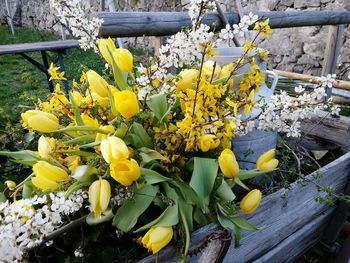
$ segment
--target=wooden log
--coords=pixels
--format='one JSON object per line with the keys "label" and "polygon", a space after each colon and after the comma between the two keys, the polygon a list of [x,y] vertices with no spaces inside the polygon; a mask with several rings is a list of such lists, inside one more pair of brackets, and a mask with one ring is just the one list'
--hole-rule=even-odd
{"label": "wooden log", "polygon": [[[345,187],[349,179],[350,163],[350,152],[341,157],[312,174],[305,177],[303,184],[299,182],[295,182],[287,189],[281,189],[274,193],[264,197],[258,209],[252,214],[245,217],[252,223],[259,227],[265,226],[262,230],[254,232],[244,232],[241,242],[241,246],[237,247],[232,243],[223,261],[225,263],[235,263],[250,262],[261,257],[285,240],[301,229],[315,219],[319,218],[322,214],[334,209],[325,204],[321,204],[315,201],[316,196],[320,195],[316,188],[316,184],[324,186],[330,186],[336,194],[341,193]],[[218,229],[215,224],[211,224],[194,232],[192,236],[192,244],[198,245],[203,238],[210,233]],[[175,252],[175,248],[169,247],[159,253],[158,262],[173,262],[177,260],[170,260],[173,256]],[[285,246],[285,251],[296,251],[294,247],[300,244],[292,242],[285,242],[290,245]],[[145,263],[155,262],[155,256],[150,256],[139,262]],[[198,262],[199,257],[192,257],[189,262]],[[321,177],[315,178],[315,174],[321,174]],[[309,227],[305,229],[311,231]],[[300,246],[305,246],[301,242]],[[302,235],[302,232],[297,235]]]}
{"label": "wooden log", "polygon": [[[297,73],[279,70],[272,70],[275,72],[279,75],[285,77],[294,79],[298,79],[315,84],[319,84],[320,83],[320,79],[321,78],[310,75]],[[346,81],[336,81],[333,83],[333,87],[336,88],[346,90],[350,90],[350,82]]]}
{"label": "wooden log", "polygon": [[[184,27],[191,26],[191,20],[186,12],[118,12],[114,13],[106,12],[99,12],[98,17],[104,20],[99,32],[99,37],[123,37],[152,36],[158,36],[171,35],[177,33]],[[280,28],[293,27],[312,26],[325,25],[350,24],[350,13],[345,11],[296,11],[286,12],[275,11],[271,12],[256,12],[260,18],[269,18],[271,28]],[[216,31],[224,26],[223,25],[217,13],[210,13],[203,18],[203,23],[209,25],[213,28],[214,22]],[[239,15],[236,13],[224,13],[230,24],[237,24],[239,21]]]}
{"label": "wooden log", "polygon": [[321,140],[325,140],[334,144],[346,151],[350,151],[350,117],[341,116],[339,117],[332,117],[329,113],[324,111],[320,111],[309,119],[304,119],[301,124],[301,129],[303,133],[313,137],[320,138]]}
{"label": "wooden log", "polygon": [[253,261],[253,263],[282,262],[286,263],[292,262],[306,251],[311,248],[321,240],[323,232],[334,211],[334,207],[329,209],[315,219],[297,231],[277,245],[277,246],[261,257]]}

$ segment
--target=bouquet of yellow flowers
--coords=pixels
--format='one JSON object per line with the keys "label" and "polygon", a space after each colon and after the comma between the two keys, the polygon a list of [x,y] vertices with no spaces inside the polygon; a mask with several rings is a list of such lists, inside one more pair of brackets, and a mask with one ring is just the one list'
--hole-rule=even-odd
{"label": "bouquet of yellow flowers", "polygon": [[[110,221],[118,230],[138,234],[145,233],[138,241],[152,253],[157,253],[171,241],[175,230],[183,238],[182,253],[186,258],[190,244],[190,235],[195,227],[215,222],[234,231],[238,239],[242,229],[253,230],[258,229],[241,217],[241,213],[249,214],[257,210],[262,194],[256,189],[250,191],[243,181],[276,169],[278,162],[274,157],[274,149],[269,150],[258,159],[254,170],[241,170],[231,147],[231,139],[241,129],[240,114],[248,116],[255,104],[254,95],[264,81],[264,74],[256,60],[264,60],[267,52],[255,49],[255,42],[246,42],[241,58],[226,65],[220,65],[211,58],[217,54],[211,34],[206,27],[197,26],[188,32],[184,31],[180,33],[199,42],[190,63],[181,62],[180,53],[173,52],[176,36],[163,48],[160,57],[153,59],[148,68],[142,66],[134,70],[133,55],[126,49],[116,47],[111,39],[99,39],[98,48],[111,71],[111,75],[102,76],[92,70],[83,71],[80,81],[74,81],[69,95],[61,91],[60,84],[65,74],[52,65],[49,72],[53,79],[57,82],[54,93],[48,95],[48,101],[38,101],[34,109],[22,113],[23,126],[31,132],[40,133],[37,151],[1,152],[17,162],[32,166],[32,174],[19,185],[11,184],[10,194],[16,202],[9,202],[0,210],[3,215],[12,210],[20,195],[23,204],[25,215],[16,214],[11,224],[20,221],[24,224],[44,211],[40,204],[49,204],[56,207],[60,203],[69,207],[68,212],[57,211],[63,222],[66,215],[78,211],[85,211],[87,224],[97,224]],[[36,240],[31,246],[38,244],[46,236],[61,225],[52,219],[53,223],[47,231],[26,238]],[[255,31],[266,38],[270,30],[267,22],[255,20]],[[239,206],[232,190],[233,185],[239,185],[248,191]],[[237,80],[236,73],[245,64],[251,69]],[[177,74],[171,74],[171,67],[177,58]],[[147,213],[148,223],[142,223],[138,218]],[[16,242],[20,248],[28,247],[28,243]],[[88,198],[89,210],[85,210],[83,204]],[[195,37],[204,33],[208,35],[204,39]],[[48,195],[52,201],[39,200]],[[10,223],[2,220],[2,226]]]}

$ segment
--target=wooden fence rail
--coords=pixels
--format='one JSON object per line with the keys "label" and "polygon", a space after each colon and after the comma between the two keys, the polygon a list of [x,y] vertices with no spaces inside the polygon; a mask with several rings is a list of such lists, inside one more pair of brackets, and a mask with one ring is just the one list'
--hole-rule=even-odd
{"label": "wooden fence rail", "polygon": [[[113,13],[107,12],[99,12],[98,17],[104,20],[99,32],[100,37],[131,37],[144,36],[162,36],[175,34],[184,27],[191,26],[191,20],[186,12],[117,12]],[[286,12],[275,11],[271,12],[256,12],[260,18],[269,18],[271,28],[280,28],[295,27],[310,26],[329,25],[350,24],[350,12],[344,11],[294,11]],[[222,23],[218,14],[214,13],[210,13],[204,18],[203,23],[211,26],[216,25],[216,29],[222,28]],[[230,24],[235,24],[239,22],[239,14],[234,12],[225,14]]]}

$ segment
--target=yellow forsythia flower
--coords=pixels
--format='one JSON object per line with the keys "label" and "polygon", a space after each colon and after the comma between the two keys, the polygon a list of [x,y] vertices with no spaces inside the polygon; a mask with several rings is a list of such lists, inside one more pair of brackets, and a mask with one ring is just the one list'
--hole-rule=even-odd
{"label": "yellow forsythia flower", "polygon": [[88,191],[89,201],[93,212],[95,217],[99,217],[103,211],[107,209],[110,199],[111,193],[111,189],[110,185],[108,181],[103,179],[99,179],[91,184]]}
{"label": "yellow forsythia flower", "polygon": [[140,168],[138,164],[134,159],[129,159],[131,160],[122,160],[110,163],[110,171],[112,178],[113,178],[122,185],[125,186],[129,186],[134,182],[138,180],[141,174]]}
{"label": "yellow forsythia flower", "polygon": [[113,53],[116,49],[116,47],[112,39],[110,37],[107,39],[99,39],[97,43],[100,52],[103,57],[109,65],[112,65],[112,55]]}
{"label": "yellow forsythia flower", "polygon": [[269,19],[268,17],[265,21],[261,22],[256,22],[254,28],[254,30],[261,31],[262,37],[264,38],[268,38],[269,35],[272,31],[269,25]]}
{"label": "yellow forsythia flower", "polygon": [[90,70],[86,72],[87,80],[89,84],[91,92],[92,93],[94,92],[98,94],[99,96],[104,97],[108,97],[108,84],[99,74],[92,70]]}
{"label": "yellow forsythia flower", "polygon": [[231,77],[232,70],[233,72],[234,67],[233,63],[230,63],[226,65],[222,67],[222,68],[219,75],[219,79],[227,78],[231,76],[230,80],[229,81],[229,85],[232,86],[233,86],[234,82],[234,80],[232,76]]}
{"label": "yellow forsythia flower", "polygon": [[64,159],[65,165],[69,167],[67,168],[71,171],[74,171],[79,165],[81,159],[80,156],[76,155],[71,155],[73,156],[69,156],[65,158]]}
{"label": "yellow forsythia flower", "polygon": [[107,163],[115,162],[120,160],[127,159],[129,156],[129,150],[127,146],[123,140],[119,138],[114,136],[111,136],[106,139],[102,140],[100,147],[101,152],[103,157]]}
{"label": "yellow forsythia flower", "polygon": [[114,101],[116,109],[124,118],[128,119],[138,114],[140,109],[139,110],[139,105],[137,97],[135,93],[131,91],[127,90],[125,90],[120,92],[116,92],[114,95]]}
{"label": "yellow forsythia flower", "polygon": [[11,180],[6,180],[4,183],[8,189],[9,187],[10,190],[14,190],[15,189],[17,184],[13,181]]}
{"label": "yellow forsythia flower", "polygon": [[59,122],[56,116],[50,113],[45,112],[38,110],[29,110],[24,113],[20,114],[23,120],[23,126],[27,126],[31,129],[41,132],[45,133],[54,131],[58,129],[59,127]]}
{"label": "yellow forsythia flower", "polygon": [[146,248],[154,254],[158,252],[163,248],[172,240],[173,234],[173,230],[171,226],[163,226],[161,227],[153,227],[148,230],[144,237],[142,237],[141,242],[145,248]]}
{"label": "yellow forsythia flower", "polygon": [[115,62],[121,71],[130,73],[132,71],[133,65],[133,57],[129,50],[121,48],[117,48],[113,53],[113,58]]}
{"label": "yellow forsythia flower", "polygon": [[179,74],[179,79],[176,83],[176,89],[182,91],[188,88],[194,83],[195,83],[199,75],[199,71],[196,69],[183,69]]}
{"label": "yellow forsythia flower", "polygon": [[275,153],[275,149],[272,149],[268,151],[263,153],[258,159],[256,163],[256,166],[258,170],[263,171],[268,171],[273,170],[277,167],[279,162],[278,160],[274,158]]}
{"label": "yellow forsythia flower", "polygon": [[55,148],[56,140],[53,138],[52,138],[41,136],[38,141],[38,150],[40,157],[47,159],[48,159]]}
{"label": "yellow forsythia flower", "polygon": [[50,189],[55,189],[59,187],[58,181],[65,180],[68,178],[68,174],[65,170],[61,168],[44,161],[38,161],[37,163],[33,165],[33,172],[35,176],[31,179],[33,184],[38,188],[44,191]]}
{"label": "yellow forsythia flower", "polygon": [[255,190],[250,191],[242,200],[240,203],[240,208],[243,213],[248,214],[249,214],[255,211],[258,207],[260,203],[262,195],[261,191],[257,189],[253,189]]}
{"label": "yellow forsythia flower", "polygon": [[[210,79],[213,76],[214,79],[218,77],[220,74],[221,68],[215,61],[209,60],[203,64],[203,68],[202,69],[203,73],[206,77]],[[215,65],[215,69],[214,71],[214,67]]]}
{"label": "yellow forsythia flower", "polygon": [[199,146],[201,150],[201,151],[206,152],[210,150],[210,149],[214,149],[219,146],[220,142],[220,140],[216,139],[216,136],[212,134],[204,134],[206,135],[202,135],[199,140]]}
{"label": "yellow forsythia flower", "polygon": [[233,152],[229,149],[224,149],[220,155],[218,159],[219,165],[222,172],[226,177],[234,177],[238,175],[239,171],[239,166],[235,156]]}

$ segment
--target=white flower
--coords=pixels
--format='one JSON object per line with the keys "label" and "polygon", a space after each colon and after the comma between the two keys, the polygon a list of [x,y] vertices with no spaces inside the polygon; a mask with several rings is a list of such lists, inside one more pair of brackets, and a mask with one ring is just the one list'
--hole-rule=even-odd
{"label": "white flower", "polygon": [[333,87],[333,82],[335,81],[336,75],[337,74],[329,74],[325,77],[326,76],[322,76],[320,79],[322,87],[326,87],[331,88]]}
{"label": "white flower", "polygon": [[295,92],[297,93],[301,93],[305,91],[305,87],[304,89],[300,84],[299,86],[295,87]]}

